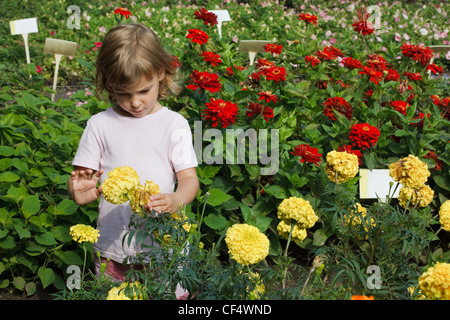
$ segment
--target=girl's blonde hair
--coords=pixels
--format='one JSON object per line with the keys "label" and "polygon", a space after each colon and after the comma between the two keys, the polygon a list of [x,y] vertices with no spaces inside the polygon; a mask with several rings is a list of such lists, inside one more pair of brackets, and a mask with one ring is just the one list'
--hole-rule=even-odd
{"label": "girl's blonde hair", "polygon": [[160,81],[158,98],[163,99],[169,96],[170,93],[176,95],[181,91],[181,87],[176,81],[176,69],[172,67],[172,63],[173,57],[163,48],[157,35],[149,28],[139,23],[130,23],[117,26],[109,31],[106,35],[104,39],[97,58],[96,67],[97,71],[95,81],[97,91],[101,97],[106,90],[111,102],[115,101],[113,90],[136,85],[144,75],[149,79],[160,74],[160,72],[165,72],[164,78]]}

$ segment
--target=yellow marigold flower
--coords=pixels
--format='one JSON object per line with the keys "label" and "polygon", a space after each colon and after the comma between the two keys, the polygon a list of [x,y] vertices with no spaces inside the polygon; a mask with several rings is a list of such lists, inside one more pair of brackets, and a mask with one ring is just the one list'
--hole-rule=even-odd
{"label": "yellow marigold flower", "polygon": [[[407,290],[411,296],[412,297],[414,297],[414,300],[424,300],[425,298],[421,291],[420,292],[420,288],[416,294],[416,290],[419,288],[412,286],[411,286],[407,288]],[[415,298],[414,296],[415,294]]]}
{"label": "yellow marigold flower", "polygon": [[71,226],[69,230],[70,230],[70,234],[73,240],[80,243],[85,242],[89,242],[93,243],[97,242],[99,235],[99,230],[93,228],[93,227],[82,224],[76,224],[78,225]]}
{"label": "yellow marigold flower", "polygon": [[417,157],[413,155],[409,155],[409,156],[389,165],[389,169],[390,175],[394,180],[402,184],[407,187],[416,189],[424,185],[430,175],[427,164],[423,162]]}
{"label": "yellow marigold flower", "polygon": [[102,192],[106,200],[114,204],[118,204],[126,202],[128,200],[127,195],[128,193],[133,194],[135,190],[139,184],[139,177],[134,169],[125,165],[124,167],[118,167],[109,172],[108,175],[109,178],[105,179],[102,185]]}
{"label": "yellow marigold flower", "polygon": [[450,263],[441,263],[437,262],[435,266],[430,268],[424,273],[419,277],[419,283],[421,291],[425,295],[427,299],[432,300],[450,300]]}
{"label": "yellow marigold flower", "polygon": [[260,278],[260,277],[259,273],[254,272],[250,272],[249,278],[255,286],[255,288],[253,291],[249,292],[249,288],[247,286],[247,292],[249,295],[249,299],[251,300],[255,300],[260,298],[265,292],[265,286],[263,282]]}
{"label": "yellow marigold flower", "polygon": [[147,180],[144,186],[140,184],[135,189],[134,193],[129,194],[130,200],[131,210],[136,213],[141,213],[140,208],[150,202],[150,198],[152,195],[160,193],[160,189],[158,185],[152,181]]}
{"label": "yellow marigold flower", "polygon": [[253,226],[246,224],[235,224],[227,230],[225,240],[228,248],[228,252],[231,254],[231,258],[242,265],[246,265],[255,264],[263,260],[268,255],[269,251],[270,242],[266,235],[259,231],[259,229]]}
{"label": "yellow marigold flower", "polygon": [[[119,287],[115,287],[109,290],[106,300],[143,300],[146,296],[143,288],[141,283],[140,283],[136,281],[130,284],[127,282],[123,282]],[[133,288],[133,296],[132,298],[128,297],[125,293],[125,288],[126,288],[129,287]]]}
{"label": "yellow marigold flower", "polygon": [[282,201],[279,206],[277,215],[279,219],[294,219],[300,228],[311,228],[315,223],[318,219],[318,217],[315,213],[312,207],[308,201],[301,198],[291,197]]}
{"label": "yellow marigold flower", "polygon": [[[277,230],[280,235],[286,239],[288,239],[291,229],[291,224],[293,220],[289,219],[284,219],[279,222],[279,223],[277,227]],[[295,224],[292,232],[291,239],[297,243],[301,242],[306,238],[307,234],[306,229],[298,225],[300,224]]]}
{"label": "yellow marigold flower", "polygon": [[[367,211],[367,209],[362,206],[358,203],[357,204],[356,208],[352,210],[357,212],[355,213],[351,212],[351,214],[347,216],[346,214],[345,219],[346,224],[352,226],[350,227],[356,228],[359,226],[363,225],[364,229],[366,233],[369,231],[368,225],[366,221]],[[376,226],[376,224],[373,218],[369,218],[371,219],[370,224],[372,228]],[[368,235],[366,235],[365,237],[366,241],[368,239]],[[362,239],[359,235],[357,239]]]}
{"label": "yellow marigold flower", "polygon": [[415,189],[404,186],[400,189],[398,199],[401,206],[405,208],[409,200],[411,206],[419,205],[421,207],[425,207],[429,205],[433,199],[434,192],[429,186],[425,185],[416,189]]}
{"label": "yellow marigold flower", "polygon": [[439,211],[440,218],[439,221],[443,229],[449,232],[450,232],[450,200],[448,200],[442,204]]}
{"label": "yellow marigold flower", "polygon": [[339,184],[344,183],[357,175],[359,169],[358,164],[358,157],[354,154],[349,153],[345,152],[339,152],[333,150],[327,154],[326,159],[327,161],[325,170],[330,181],[335,182],[335,181]]}

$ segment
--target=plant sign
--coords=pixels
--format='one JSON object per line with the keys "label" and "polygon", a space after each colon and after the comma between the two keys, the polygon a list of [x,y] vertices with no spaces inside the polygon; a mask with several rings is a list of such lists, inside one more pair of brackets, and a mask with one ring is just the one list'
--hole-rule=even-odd
{"label": "plant sign", "polygon": [[231,18],[229,14],[228,10],[210,10],[209,12],[216,14],[218,23],[217,25],[219,36],[221,39],[222,37],[222,33],[221,28],[222,30],[222,22],[231,21]]}
{"label": "plant sign", "polygon": [[263,40],[243,40],[241,41],[240,42],[239,51],[242,52],[247,52],[249,53],[250,65],[253,65],[255,57],[257,52],[264,52],[265,50],[264,45],[271,43],[269,42],[271,41]]}
{"label": "plant sign", "polygon": [[[360,169],[360,199],[375,199],[379,198],[381,202],[385,202],[388,195],[391,198],[397,197],[399,192],[398,187],[393,195],[391,194],[396,183],[389,175],[389,169],[375,169],[371,170],[367,169]],[[390,182],[393,182],[393,186],[390,188]]]}
{"label": "plant sign", "polygon": [[12,36],[13,35],[21,34],[24,40],[26,55],[27,64],[31,63],[30,62],[30,59],[28,41],[28,34],[30,33],[34,33],[38,32],[37,20],[34,16],[34,18],[23,19],[19,20],[10,21],[10,27]]}

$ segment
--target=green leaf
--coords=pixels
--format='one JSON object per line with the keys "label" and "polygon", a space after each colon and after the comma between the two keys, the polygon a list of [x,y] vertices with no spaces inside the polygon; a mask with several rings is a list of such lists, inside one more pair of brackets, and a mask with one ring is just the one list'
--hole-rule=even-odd
{"label": "green leaf", "polygon": [[437,185],[442,188],[448,191],[450,191],[450,182],[442,176],[434,176],[433,178]]}
{"label": "green leaf", "polygon": [[13,182],[18,180],[21,178],[16,174],[12,172],[8,171],[0,174],[0,182]]}
{"label": "green leaf", "polygon": [[40,267],[38,271],[38,275],[42,283],[42,285],[44,289],[49,285],[55,280],[55,275],[52,269],[43,267]]}
{"label": "green leaf", "polygon": [[213,229],[218,230],[225,228],[226,224],[226,218],[219,214],[218,215],[214,214],[210,214],[204,218],[204,221],[207,226]]}
{"label": "green leaf", "polygon": [[284,199],[288,197],[285,189],[282,187],[278,185],[269,185],[271,186],[264,187],[265,192],[279,199]]}
{"label": "green leaf", "polygon": [[21,207],[23,215],[26,219],[38,213],[41,207],[40,205],[40,201],[37,194],[34,195],[26,198],[25,198],[23,202]]}
{"label": "green leaf", "polygon": [[22,277],[14,277],[13,282],[14,287],[19,290],[23,290],[25,286],[25,282],[26,283],[24,278]]}
{"label": "green leaf", "polygon": [[62,260],[65,264],[70,265],[83,265],[83,261],[79,255],[74,251],[61,251],[57,250],[59,251],[55,251],[55,255]]}
{"label": "green leaf", "polygon": [[35,238],[35,239],[39,244],[44,245],[53,245],[57,244],[57,243],[53,235],[49,232],[44,232],[44,233],[36,235]]}
{"label": "green leaf", "polygon": [[0,156],[7,157],[8,157],[14,154],[15,150],[14,148],[7,146],[0,146]]}
{"label": "green leaf", "polygon": [[27,295],[28,296],[29,296],[33,295],[36,291],[36,283],[34,282],[29,282],[27,283],[26,283],[25,287],[25,291]]}
{"label": "green leaf", "polygon": [[218,206],[232,198],[232,197],[221,190],[219,189],[213,188],[208,191],[210,195],[208,199],[208,204],[212,206]]}
{"label": "green leaf", "polygon": [[328,238],[328,236],[324,230],[323,229],[319,229],[315,231],[313,237],[313,245],[316,246],[323,246]]}
{"label": "green leaf", "polygon": [[11,249],[15,247],[16,245],[14,238],[11,236],[9,235],[3,239],[0,240],[0,247],[4,249]]}
{"label": "green leaf", "polygon": [[63,215],[70,215],[74,213],[78,209],[78,205],[73,202],[72,200],[68,199],[64,199],[57,205],[56,210],[56,214]]}

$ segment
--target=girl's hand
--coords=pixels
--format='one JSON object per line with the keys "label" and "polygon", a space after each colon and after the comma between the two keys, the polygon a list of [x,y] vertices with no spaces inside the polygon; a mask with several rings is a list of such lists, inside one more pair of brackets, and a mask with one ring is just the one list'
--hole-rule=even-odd
{"label": "girl's hand", "polygon": [[158,194],[152,195],[150,198],[150,202],[144,207],[149,210],[154,210],[158,212],[158,213],[167,212],[173,213],[177,211],[178,209],[178,202],[176,198],[175,194],[160,193]]}
{"label": "girl's hand", "polygon": [[79,205],[84,205],[96,201],[101,195],[101,186],[97,188],[97,184],[101,175],[104,174],[102,170],[95,172],[91,169],[85,168],[75,168],[75,170],[71,172],[71,175],[68,182],[68,190],[69,194],[74,202]]}

